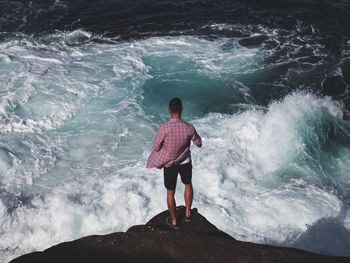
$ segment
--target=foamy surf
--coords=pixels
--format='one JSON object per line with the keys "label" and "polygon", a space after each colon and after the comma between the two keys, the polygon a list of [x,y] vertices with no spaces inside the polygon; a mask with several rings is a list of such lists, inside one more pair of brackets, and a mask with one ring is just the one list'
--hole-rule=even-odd
{"label": "foamy surf", "polygon": [[[238,239],[256,242],[301,247],[297,241],[312,226],[323,220],[332,219],[348,233],[349,219],[349,122],[342,120],[343,110],[342,105],[328,97],[300,91],[291,92],[289,86],[284,90],[285,80],[299,72],[301,68],[282,70],[279,78],[275,78],[275,70],[281,68],[281,61],[264,66],[264,61],[273,58],[280,47],[268,51],[263,47],[247,48],[239,44],[239,38],[218,38],[210,40],[193,36],[156,37],[119,43],[96,43],[91,33],[80,30],[66,33],[61,32],[38,39],[22,37],[2,44],[1,59],[5,62],[1,69],[2,89],[0,100],[1,117],[0,128],[0,149],[1,193],[0,210],[1,256],[4,262],[24,253],[44,249],[57,243],[87,235],[123,231],[132,225],[143,223],[151,216],[165,208],[162,172],[158,170],[146,170],[145,164],[157,126],[168,119],[166,110],[168,98],[175,95],[183,97],[185,108],[184,118],[192,121],[203,138],[203,149],[193,149],[195,197],[194,203],[205,216],[223,230]],[[271,85],[279,86],[287,94],[271,103],[265,103],[271,95],[262,96],[263,92],[251,83],[262,78],[266,81],[269,74],[273,77]],[[309,48],[319,51],[320,62],[325,54],[318,43],[310,43]],[[277,40],[273,30],[265,29],[273,41]],[[220,25],[223,30],[233,29],[233,25]],[[182,199],[180,184],[176,199]],[[320,64],[308,64],[308,69]]]}

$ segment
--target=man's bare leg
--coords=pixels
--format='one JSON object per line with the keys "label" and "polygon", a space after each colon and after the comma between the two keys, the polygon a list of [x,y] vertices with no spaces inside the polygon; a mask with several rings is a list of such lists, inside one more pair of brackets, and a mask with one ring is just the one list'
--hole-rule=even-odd
{"label": "man's bare leg", "polygon": [[167,200],[168,210],[172,220],[172,224],[175,225],[177,224],[176,215],[176,204],[174,196],[175,194],[175,190],[167,190]]}
{"label": "man's bare leg", "polygon": [[186,217],[189,217],[190,215],[191,208],[193,197],[193,191],[192,184],[185,184],[185,189],[184,196],[186,207]]}

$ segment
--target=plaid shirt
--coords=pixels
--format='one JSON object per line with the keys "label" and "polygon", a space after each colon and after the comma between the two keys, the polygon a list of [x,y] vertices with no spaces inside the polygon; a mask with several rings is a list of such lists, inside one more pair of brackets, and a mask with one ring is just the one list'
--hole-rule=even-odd
{"label": "plaid shirt", "polygon": [[152,150],[147,163],[147,168],[156,168],[169,167],[175,163],[179,163],[183,160],[190,156],[190,145],[191,139],[196,146],[201,147],[202,143],[201,138],[196,131],[193,125],[186,122],[180,119],[172,119],[161,126],[158,130],[153,143]]}

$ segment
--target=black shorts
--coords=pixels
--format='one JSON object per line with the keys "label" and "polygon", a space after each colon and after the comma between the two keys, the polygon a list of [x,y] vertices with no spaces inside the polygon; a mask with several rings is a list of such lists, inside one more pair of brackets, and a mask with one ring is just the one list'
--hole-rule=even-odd
{"label": "black shorts", "polygon": [[182,183],[187,184],[191,184],[192,174],[192,163],[190,162],[185,164],[179,165],[174,165],[170,167],[164,167],[164,183],[165,187],[169,190],[175,190],[176,186],[178,173],[180,173]]}

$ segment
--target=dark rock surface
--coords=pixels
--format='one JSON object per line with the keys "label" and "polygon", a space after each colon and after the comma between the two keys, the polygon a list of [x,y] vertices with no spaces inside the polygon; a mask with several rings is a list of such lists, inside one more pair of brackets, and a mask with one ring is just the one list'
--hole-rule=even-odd
{"label": "dark rock surface", "polygon": [[345,91],[346,86],[343,80],[343,79],[340,75],[336,75],[328,78],[323,81],[322,85],[323,89],[323,93],[330,96],[335,97],[339,95],[342,95]]}
{"label": "dark rock surface", "polygon": [[345,81],[349,84],[350,84],[350,60],[345,61],[342,65],[342,74]]}
{"label": "dark rock surface", "polygon": [[62,243],[47,249],[42,252],[34,252],[17,258],[11,261],[12,263],[29,262],[76,262],[181,262],[238,262],[242,263],[295,262],[329,262],[333,263],[350,262],[350,258],[322,256],[295,249],[270,246],[238,241],[218,229],[194,209],[192,221],[188,223],[183,221],[184,207],[177,208],[180,225],[180,230],[172,230],[165,223],[165,219],[168,215],[167,210],[153,217],[146,225],[133,226],[125,232],[112,233],[107,235],[96,235],[84,237],[74,241]]}
{"label": "dark rock surface", "polygon": [[240,39],[238,42],[240,45],[249,48],[255,48],[261,46],[264,41],[268,40],[268,37],[264,35],[260,35],[258,36],[254,36],[246,38]]}

